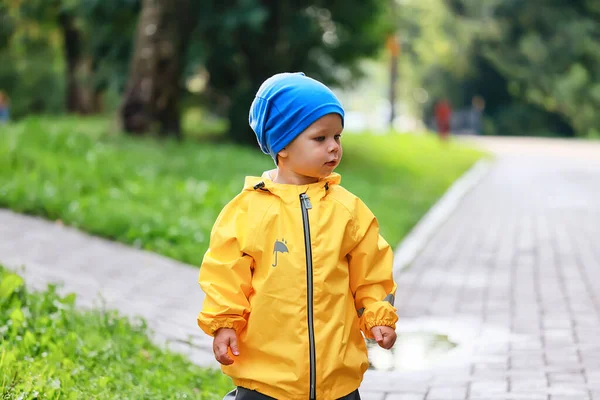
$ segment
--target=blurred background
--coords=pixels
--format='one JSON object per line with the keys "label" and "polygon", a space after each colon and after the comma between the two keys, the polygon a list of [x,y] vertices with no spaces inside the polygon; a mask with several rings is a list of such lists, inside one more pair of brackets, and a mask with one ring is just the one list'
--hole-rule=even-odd
{"label": "blurred background", "polygon": [[254,142],[247,120],[247,109],[257,88],[265,78],[280,71],[300,71],[334,86],[347,108],[349,128],[358,129],[413,131],[438,128],[438,118],[449,118],[451,132],[496,135],[560,136],[589,138],[600,136],[600,33],[600,3],[590,0],[524,2],[515,0],[428,0],[270,1],[248,0],[231,1],[153,0],[1,0],[0,7],[0,108],[7,109],[0,118],[18,120],[33,114],[115,115],[120,128],[130,132],[156,132],[169,135],[224,134],[236,142]]}

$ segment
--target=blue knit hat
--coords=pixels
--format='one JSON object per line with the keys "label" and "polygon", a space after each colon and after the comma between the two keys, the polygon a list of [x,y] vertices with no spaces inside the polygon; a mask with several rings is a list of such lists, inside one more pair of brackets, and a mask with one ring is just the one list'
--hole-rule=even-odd
{"label": "blue knit hat", "polygon": [[281,73],[268,78],[260,87],[250,108],[249,117],[249,122],[256,135],[261,149],[265,154],[269,154],[276,162],[278,153],[314,122],[323,116],[333,113],[339,114],[344,122],[344,111],[342,105],[332,91],[326,86],[320,82],[308,77],[303,73]]}

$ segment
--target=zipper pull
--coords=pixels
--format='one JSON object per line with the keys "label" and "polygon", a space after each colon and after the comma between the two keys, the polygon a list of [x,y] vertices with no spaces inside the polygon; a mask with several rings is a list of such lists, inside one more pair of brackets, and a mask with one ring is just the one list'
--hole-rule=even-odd
{"label": "zipper pull", "polygon": [[303,203],[305,208],[308,209],[312,209],[312,205],[308,196],[304,193],[303,192],[300,196],[301,200]]}

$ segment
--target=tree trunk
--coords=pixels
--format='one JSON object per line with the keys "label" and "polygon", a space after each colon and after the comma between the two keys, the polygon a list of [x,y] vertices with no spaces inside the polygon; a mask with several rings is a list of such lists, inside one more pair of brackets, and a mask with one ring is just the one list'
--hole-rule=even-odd
{"label": "tree trunk", "polygon": [[128,81],[119,112],[119,118],[122,128],[129,133],[142,134],[157,130],[162,136],[172,135],[181,138],[179,101],[181,72],[183,67],[184,55],[190,35],[194,28],[197,17],[193,11],[191,0],[143,0],[141,14],[138,24],[133,57],[131,62]]}
{"label": "tree trunk", "polygon": [[93,107],[91,103],[91,97],[89,91],[82,82],[87,71],[86,62],[83,56],[81,33],[75,24],[74,17],[64,12],[59,15],[59,21],[63,35],[65,56],[67,68],[66,74],[67,89],[65,103],[67,111],[71,113],[86,114],[92,112]]}
{"label": "tree trunk", "polygon": [[396,90],[398,74],[398,54],[392,50],[390,57],[390,75],[389,98],[390,106],[389,125],[389,129],[394,129],[394,121],[396,117]]}

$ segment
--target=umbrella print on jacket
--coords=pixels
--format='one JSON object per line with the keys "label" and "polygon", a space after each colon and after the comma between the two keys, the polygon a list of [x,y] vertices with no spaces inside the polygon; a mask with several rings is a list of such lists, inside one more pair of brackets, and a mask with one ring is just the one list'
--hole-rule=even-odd
{"label": "umbrella print on jacket", "polygon": [[278,260],[277,256],[279,252],[284,253],[289,253],[289,251],[286,245],[286,243],[284,239],[281,240],[283,241],[276,240],[275,244],[274,245],[274,253],[275,259],[274,264],[272,264],[273,267],[277,266],[278,262],[277,260]]}

